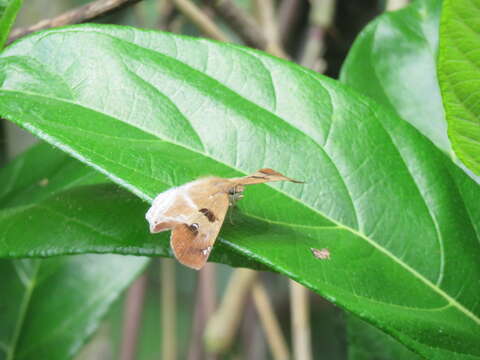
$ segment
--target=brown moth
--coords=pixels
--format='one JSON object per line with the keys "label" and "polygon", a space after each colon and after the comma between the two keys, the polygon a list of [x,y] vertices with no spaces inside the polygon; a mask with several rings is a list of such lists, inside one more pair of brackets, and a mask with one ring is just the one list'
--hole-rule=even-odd
{"label": "brown moth", "polygon": [[175,256],[179,262],[193,269],[200,269],[205,265],[226,215],[229,205],[243,197],[244,186],[275,181],[287,181],[298,183],[303,183],[287,177],[271,169],[261,169],[251,175],[237,178],[208,177],[187,183],[179,187],[175,187],[159,194],[154,200],[151,207],[146,214],[146,218],[149,223],[151,233],[156,233],[172,229],[170,240],[171,247]]}

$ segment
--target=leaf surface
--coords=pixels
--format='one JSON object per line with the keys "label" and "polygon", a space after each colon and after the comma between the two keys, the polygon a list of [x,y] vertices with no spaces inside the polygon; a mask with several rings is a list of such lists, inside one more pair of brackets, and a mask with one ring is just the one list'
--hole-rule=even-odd
{"label": "leaf surface", "polygon": [[11,27],[15,20],[17,13],[20,9],[24,0],[0,0],[0,49],[2,49],[8,37]]}
{"label": "leaf surface", "polygon": [[[366,27],[358,37],[347,58],[341,72],[342,81],[374,99],[416,127],[423,133],[439,148],[446,153],[450,153],[450,145],[447,135],[438,82],[435,70],[438,50],[438,32],[441,1],[435,0],[414,1],[411,5],[399,11],[382,15]],[[457,167],[446,157],[441,161],[449,170],[455,185],[447,196],[454,197],[455,190],[461,194],[462,200],[457,206],[465,208],[477,238],[479,233],[480,208],[478,204],[478,184],[467,179]],[[425,350],[421,353],[428,358],[436,358],[438,352]],[[462,166],[464,172],[479,183],[478,178]],[[471,358],[467,355],[452,354],[454,358]],[[457,237],[452,233],[453,244]],[[430,156],[426,151],[422,156]],[[443,251],[449,251],[449,247],[445,247]],[[441,354],[447,359],[449,354]],[[465,269],[470,268],[465,263]]]}
{"label": "leaf surface", "polygon": [[440,36],[440,46],[438,68],[439,78],[448,125],[448,133],[452,143],[454,151],[470,170],[480,177],[480,21],[480,0],[445,0],[443,5]]}
{"label": "leaf surface", "polygon": [[[113,255],[83,255],[59,257],[46,259],[0,260],[0,295],[0,359],[67,359],[74,355],[93,332],[110,305],[138,274],[148,262],[148,258]],[[74,186],[104,182],[106,178],[47,144],[39,144],[17,158],[0,171],[0,234],[0,254],[6,249],[26,257],[35,252],[39,240],[46,239],[42,252],[67,253],[71,245],[63,244],[63,252],[53,251],[55,245],[65,234],[69,237],[82,235],[70,225],[63,226],[51,212],[44,210],[30,213],[25,209],[33,209],[42,201]],[[74,215],[80,210],[71,207],[72,203],[63,203],[60,219],[69,218],[71,222]],[[8,216],[18,211],[14,219]]]}
{"label": "leaf surface", "polygon": [[[229,249],[284,273],[388,332],[425,357],[468,359],[480,357],[477,335],[480,329],[480,311],[477,296],[480,291],[478,220],[465,204],[480,196],[478,186],[441,151],[413,127],[390,110],[338,83],[295,65],[246,48],[149,31],[109,26],[88,25],[43,32],[16,43],[0,57],[0,114],[17,123],[97,169],[144,199],[151,200],[158,192],[208,174],[229,177],[247,174],[264,167],[270,167],[291,177],[307,181],[305,185],[286,183],[251,186],[234,215],[234,225],[224,226],[217,249],[222,253]],[[322,261],[312,255],[311,248],[329,248],[332,260]]]}

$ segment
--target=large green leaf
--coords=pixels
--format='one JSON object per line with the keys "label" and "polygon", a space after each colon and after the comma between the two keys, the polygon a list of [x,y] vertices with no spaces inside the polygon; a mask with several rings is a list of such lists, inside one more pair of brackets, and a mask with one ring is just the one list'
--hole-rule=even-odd
{"label": "large green leaf", "polygon": [[442,13],[441,33],[438,72],[448,124],[448,133],[455,151],[459,158],[476,174],[480,176],[480,28],[480,0],[445,0]]}
{"label": "large green leaf", "polygon": [[[96,328],[109,306],[144,267],[148,260],[140,257],[84,255],[72,257],[61,257],[45,260],[0,260],[0,310],[0,359],[67,359],[76,352]],[[19,208],[25,209],[60,191],[77,185],[104,182],[104,178],[79,162],[45,144],[40,144],[20,156],[0,172],[0,219]],[[0,226],[2,234],[2,248],[11,241],[13,249],[20,250],[24,245],[30,253],[34,249],[39,237],[49,238],[49,245],[61,238],[63,234],[73,230],[72,226],[60,228],[58,222],[50,226],[46,221],[34,231],[32,227],[39,223],[37,217],[51,219],[51,214],[40,213],[32,216],[17,216],[18,222],[8,221]],[[65,203],[63,216],[72,217],[76,210]]]}
{"label": "large green leaf", "polygon": [[[445,152],[449,152],[449,148],[444,117],[435,70],[436,55],[438,51],[438,30],[441,1],[437,0],[415,1],[411,6],[400,11],[383,15],[374,21],[360,34],[348,56],[342,69],[341,78],[346,83],[388,107],[420,130]],[[480,208],[478,202],[477,187],[460,175],[457,170],[452,173],[455,180],[455,185],[462,194],[464,204],[477,234],[479,233]],[[383,347],[388,345],[389,339],[378,340]],[[398,347],[392,343],[391,352],[399,351]],[[361,353],[356,348],[355,354],[361,358]],[[452,166],[448,160],[444,159],[447,166]],[[479,181],[474,175],[470,174],[471,177]],[[353,341],[361,339],[358,335]],[[352,328],[358,327],[356,322]],[[368,334],[367,330],[363,335]]]}
{"label": "large green leaf", "polygon": [[[479,188],[424,136],[389,110],[334,81],[290,63],[241,47],[128,28],[87,25],[42,32],[17,43],[6,50],[0,58],[0,113],[108,175],[112,179],[145,199],[151,200],[158,192],[202,175],[238,176],[268,165],[292,177],[307,180],[306,185],[283,183],[251,187],[241,202],[233,225],[225,226],[221,234],[222,253],[228,248],[286,274],[386,331],[426,357],[441,359],[479,358],[480,306],[476,298],[480,290],[479,240],[475,228],[480,222],[464,203],[480,197]],[[331,261],[320,261],[310,254],[312,248],[330,248]]]}
{"label": "large green leaf", "polygon": [[0,285],[0,293],[5,295],[0,298],[0,305],[2,309],[0,313],[0,359],[14,360],[27,359],[67,359],[74,354],[97,327],[100,320],[112,302],[119,294],[141,271],[148,260],[141,257],[128,257],[117,255],[80,255],[82,256],[59,257],[41,260],[28,260],[0,261],[0,271],[2,278]]}
{"label": "large green leaf", "polygon": [[20,10],[23,0],[0,0],[0,50],[2,49],[8,37],[10,29],[14,22],[18,11]]}
{"label": "large green leaf", "polygon": [[[447,134],[447,126],[442,107],[442,101],[436,75],[436,59],[438,48],[438,31],[441,0],[420,0],[399,11],[386,13],[370,23],[358,36],[343,65],[340,77],[341,81],[350,85],[379,102],[393,109],[404,119],[409,122],[444,152],[451,153],[451,147]],[[362,71],[352,71],[351,69],[362,69]]]}
{"label": "large green leaf", "polygon": [[2,209],[30,205],[45,199],[57,193],[76,186],[89,185],[108,182],[108,179],[94,170],[48,144],[43,143],[34,146],[20,155],[0,170],[0,214]]}

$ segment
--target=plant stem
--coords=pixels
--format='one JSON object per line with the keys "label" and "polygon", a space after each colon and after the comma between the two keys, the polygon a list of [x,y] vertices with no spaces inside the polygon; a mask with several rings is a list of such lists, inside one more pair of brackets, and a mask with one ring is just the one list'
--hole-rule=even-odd
{"label": "plant stem", "polygon": [[284,51],[280,43],[277,24],[275,16],[275,8],[273,0],[252,0],[255,7],[258,20],[260,26],[263,30],[265,36],[266,42],[266,46],[265,50],[270,53],[283,58],[288,58],[287,54]]}
{"label": "plant stem", "polygon": [[209,3],[220,17],[222,17],[226,24],[230,26],[244,42],[246,45],[260,49],[266,49],[267,41],[264,34],[257,23],[251,16],[238,6],[231,0],[210,0]]}
{"label": "plant stem", "polygon": [[189,346],[188,360],[215,359],[216,355],[205,353],[203,338],[205,326],[205,322],[209,319],[215,309],[216,297],[216,265],[212,263],[208,263],[198,272],[197,291],[196,289],[195,304],[194,317]]}
{"label": "plant stem", "polygon": [[232,275],[221,303],[218,309],[208,321],[205,333],[205,342],[207,351],[215,353],[221,353],[230,348],[238,328],[243,311],[243,308],[250,289],[254,281],[257,276],[257,272],[249,269],[236,269]]}
{"label": "plant stem", "polygon": [[228,42],[230,40],[228,38],[217,26],[202,10],[189,0],[173,0],[175,4],[179,11],[193,23],[207,36],[213,39],[224,42]]}
{"label": "plant stem", "polygon": [[289,359],[289,353],[287,345],[282,333],[279,323],[274,313],[272,304],[264,287],[258,279],[253,286],[252,293],[254,302],[257,310],[269,345],[273,356],[273,360],[285,360]]}
{"label": "plant stem", "polygon": [[140,323],[143,305],[147,282],[147,277],[145,273],[137,279],[128,290],[126,301],[124,307],[124,313],[122,334],[122,338],[120,360],[134,360],[136,357],[136,352],[138,340],[139,325]]}
{"label": "plant stem", "polygon": [[292,280],[289,280],[290,286],[291,313],[293,353],[293,359],[312,360],[311,345],[311,334],[309,320],[309,310],[308,289]]}
{"label": "plant stem", "polygon": [[302,0],[282,0],[282,1],[279,7],[278,16],[278,27],[279,35],[281,43],[285,46],[290,38],[292,33],[300,18],[304,1]]}
{"label": "plant stem", "polygon": [[409,4],[409,0],[387,0],[386,2],[385,11],[394,11],[402,8]]}
{"label": "plant stem", "polygon": [[309,19],[309,25],[306,39],[301,57],[299,63],[304,66],[319,72],[324,72],[326,65],[325,61],[321,58],[325,49],[325,44],[324,40],[325,34],[332,24],[336,2],[335,0],[311,0],[311,7]]}
{"label": "plant stem", "polygon": [[113,12],[125,7],[139,2],[141,0],[96,0],[85,5],[68,11],[52,19],[45,19],[32,26],[14,29],[9,36],[8,43],[10,43],[19,38],[33,32],[45,29],[63,26],[70,24],[76,24],[86,22]]}
{"label": "plant stem", "polygon": [[162,359],[167,360],[175,360],[177,356],[176,351],[176,333],[177,329],[176,322],[176,298],[175,261],[171,259],[161,259],[161,284],[160,288],[161,294],[161,314],[162,336]]}

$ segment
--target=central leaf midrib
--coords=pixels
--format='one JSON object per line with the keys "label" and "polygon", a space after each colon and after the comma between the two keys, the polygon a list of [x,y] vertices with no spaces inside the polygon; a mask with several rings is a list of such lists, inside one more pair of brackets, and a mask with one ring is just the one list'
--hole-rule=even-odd
{"label": "central leaf midrib", "polygon": [[[444,291],[438,287],[409,265],[404,262],[389,251],[378,244],[364,234],[339,222],[320,212],[316,209],[285,192],[268,184],[266,184],[276,191],[316,214],[359,237],[384,254],[417,278],[465,315],[470,318],[480,326],[480,319],[469,310]],[[74,106],[79,106],[107,117],[114,121],[120,121],[107,114],[99,112],[99,111],[71,101],[67,99],[61,99],[54,97],[49,97],[30,92],[9,90],[2,89],[0,91],[30,95],[34,97],[46,98],[69,103]],[[233,170],[246,175],[243,171],[221,161],[208,154],[201,153],[185,144],[178,143],[170,139],[166,138],[166,140],[158,140],[169,142],[187,150],[205,157],[209,157],[213,160]],[[150,135],[154,137],[158,137],[158,135],[150,132],[145,129],[137,127],[130,123],[122,123]],[[38,129],[30,122],[31,126],[37,131],[40,137],[45,137],[47,141],[51,137],[44,134],[42,130]],[[116,179],[116,175],[98,166],[99,170],[107,175]],[[134,184],[130,184],[130,186],[137,189],[137,193],[143,194],[144,198],[149,198],[148,194],[145,194],[142,189],[137,188]]]}

